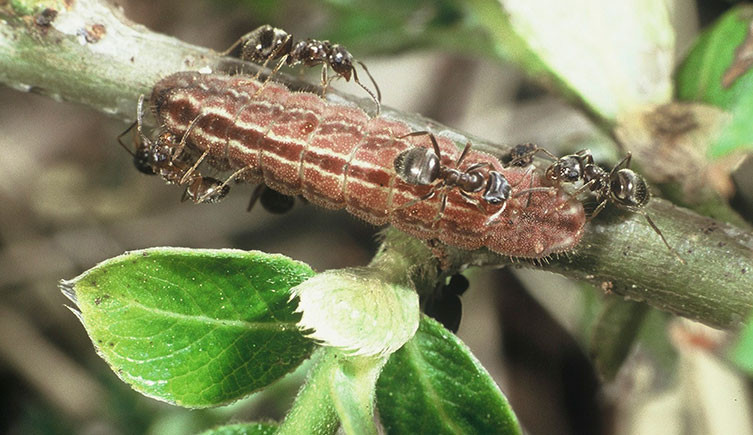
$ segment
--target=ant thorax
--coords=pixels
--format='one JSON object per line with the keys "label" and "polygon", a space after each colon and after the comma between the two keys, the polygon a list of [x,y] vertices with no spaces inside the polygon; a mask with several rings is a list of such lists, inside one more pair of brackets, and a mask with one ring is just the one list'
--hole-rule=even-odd
{"label": "ant thorax", "polygon": [[288,65],[294,65],[297,63],[302,63],[307,66],[315,66],[315,65],[328,62],[330,50],[331,51],[332,44],[328,41],[323,41],[309,39],[305,40],[299,41],[292,47],[288,61]]}
{"label": "ant thorax", "polygon": [[546,177],[553,181],[570,183],[574,183],[586,177],[585,176],[586,168],[592,164],[592,159],[589,163],[582,155],[576,154],[563,157],[558,160],[546,170]]}

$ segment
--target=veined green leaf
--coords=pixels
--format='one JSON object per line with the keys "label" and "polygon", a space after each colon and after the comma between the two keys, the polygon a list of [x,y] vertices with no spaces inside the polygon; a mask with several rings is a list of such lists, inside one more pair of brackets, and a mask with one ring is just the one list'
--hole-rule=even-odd
{"label": "veined green leaf", "polygon": [[408,434],[421,433],[444,434],[471,433],[521,434],[521,429],[506,399],[493,380],[464,344],[457,337],[431,318],[423,316],[417,333],[404,347],[392,355],[382,372],[377,384],[377,402],[383,425],[389,434]]}
{"label": "veined green leaf", "polygon": [[297,326],[300,315],[294,313],[295,303],[289,301],[291,288],[314,274],[307,265],[279,255],[231,250],[197,250],[173,248],[156,248],[128,253],[103,262],[74,279],[61,284],[62,291],[76,304],[79,315],[98,352],[124,381],[147,396],[186,407],[204,407],[220,405],[239,399],[267,385],[291,371],[310,355],[313,344],[301,334]]}
{"label": "veined green leaf", "polygon": [[753,20],[753,5],[741,5],[735,7],[718,19],[716,23],[700,37],[686,59],[678,70],[676,79],[678,99],[703,102],[717,106],[729,112],[732,118],[709,148],[709,156],[716,158],[725,156],[739,150],[749,150],[753,148],[753,73],[751,73],[753,46],[753,32],[750,25]]}

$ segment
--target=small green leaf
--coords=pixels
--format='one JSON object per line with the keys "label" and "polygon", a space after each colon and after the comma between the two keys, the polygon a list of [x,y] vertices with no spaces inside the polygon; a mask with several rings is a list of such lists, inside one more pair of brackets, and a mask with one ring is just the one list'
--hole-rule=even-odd
{"label": "small green leaf", "polygon": [[730,353],[730,358],[739,368],[748,373],[748,375],[753,376],[753,318],[750,318],[742,331],[738,341],[732,349]]}
{"label": "small green leaf", "polygon": [[279,255],[231,250],[197,250],[170,248],[157,248],[128,253],[101,263],[73,280],[61,284],[62,291],[77,305],[79,315],[98,352],[121,378],[139,392],[156,399],[187,407],[209,407],[231,402],[262,388],[291,371],[310,355],[314,345],[301,334],[296,324],[300,316],[294,312],[295,304],[289,301],[291,288],[314,274],[308,266]]}
{"label": "small green leaf", "polygon": [[398,349],[413,336],[418,326],[419,314],[418,294],[409,285],[406,267],[395,273],[390,269],[379,267],[366,267],[327,271],[308,280],[291,290],[299,299],[298,311],[303,312],[299,327],[312,331],[309,336],[327,346],[331,346],[356,355],[369,356],[390,354]]}
{"label": "small green leaf", "polygon": [[753,49],[753,36],[750,31],[753,9],[753,5],[739,5],[727,12],[707,31],[700,37],[682,65],[678,70],[676,80],[678,99],[703,102],[714,105],[732,113],[732,118],[709,148],[710,157],[718,158],[743,149],[753,149],[753,74],[751,70],[751,53]]}
{"label": "small green leaf", "polygon": [[218,427],[203,432],[199,435],[273,435],[277,430],[277,425],[270,423],[242,423],[240,424],[235,424]]}
{"label": "small green leaf", "polygon": [[523,433],[506,399],[493,380],[468,349],[457,337],[431,318],[423,316],[417,334],[401,349],[392,355],[377,383],[377,402],[383,426],[389,434],[431,433],[436,434],[476,433],[515,434]]}
{"label": "small green leaf", "polygon": [[590,351],[598,373],[605,380],[610,381],[614,379],[633,346],[645,317],[651,308],[646,304],[627,301],[615,295],[607,300],[594,327],[593,336],[590,345]]}
{"label": "small green leaf", "polygon": [[345,433],[365,434],[377,434],[377,429],[374,423],[374,411],[373,406],[377,379],[388,357],[351,357],[347,356],[339,359],[339,367],[333,373],[332,380],[332,400]]}

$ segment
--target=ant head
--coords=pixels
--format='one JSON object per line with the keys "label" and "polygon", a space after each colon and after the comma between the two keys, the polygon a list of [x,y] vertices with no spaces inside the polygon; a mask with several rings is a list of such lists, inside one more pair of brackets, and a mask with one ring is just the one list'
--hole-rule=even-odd
{"label": "ant head", "polygon": [[535,153],[540,149],[536,144],[530,143],[526,143],[524,144],[518,144],[512,148],[505,160],[509,157],[509,161],[503,162],[512,166],[526,167],[532,164]]}
{"label": "ant head", "polygon": [[288,33],[281,29],[273,27],[269,25],[263,25],[248,35],[248,39],[244,42],[242,50],[243,54],[243,58],[256,62],[262,62],[269,59],[278,58],[290,51],[292,44],[292,39]]}
{"label": "ant head", "polygon": [[512,190],[510,185],[506,178],[500,173],[496,171],[490,171],[488,174],[489,177],[486,188],[482,196],[483,200],[492,205],[496,205],[504,203],[510,196],[511,190]]}
{"label": "ant head", "polygon": [[432,149],[419,147],[415,147],[402,152],[395,159],[394,166],[398,176],[407,183],[418,185],[428,185],[433,183],[439,176],[440,163],[439,158]]}
{"label": "ant head", "polygon": [[619,170],[613,174],[610,183],[610,190],[612,198],[617,204],[630,207],[640,207],[646,204],[650,198],[650,193],[645,179],[640,175],[629,169],[625,168]]}
{"label": "ant head", "polygon": [[563,157],[549,167],[546,171],[546,175],[549,179],[564,182],[575,182],[581,179],[583,175],[583,168],[582,159],[576,155],[571,155]]}
{"label": "ant head", "polygon": [[155,161],[154,157],[155,157],[153,150],[149,148],[145,147],[139,147],[133,154],[133,163],[139,172],[149,175],[156,175],[154,163]]}
{"label": "ant head", "polygon": [[133,163],[139,172],[149,175],[156,175],[153,165],[152,153],[150,149],[141,147],[133,154]]}
{"label": "ant head", "polygon": [[334,44],[331,48],[331,51],[329,55],[329,63],[333,70],[340,75],[347,81],[350,80],[353,68],[353,59],[351,54],[342,46],[338,44]]}

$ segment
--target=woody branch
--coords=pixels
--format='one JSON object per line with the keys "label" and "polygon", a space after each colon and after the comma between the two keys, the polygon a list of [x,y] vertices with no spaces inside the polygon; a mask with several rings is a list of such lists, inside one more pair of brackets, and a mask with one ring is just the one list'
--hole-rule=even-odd
{"label": "woody branch", "polygon": [[[645,209],[687,263],[683,265],[670,253],[642,215],[616,211],[611,207],[587,226],[584,238],[575,251],[540,261],[516,262],[521,265],[549,270],[594,283],[606,290],[717,327],[734,327],[753,313],[753,234],[737,227],[710,219],[655,198]],[[24,15],[6,2],[0,10],[0,81],[9,86],[50,96],[68,102],[83,104],[124,120],[132,120],[139,95],[149,93],[153,84],[166,75],[183,70],[235,71],[257,72],[257,66],[221,56],[210,49],[190,45],[129,22],[108,4],[97,0],[80,0],[72,3],[71,9],[53,12],[37,9],[33,15]],[[431,287],[439,277],[436,271],[437,260],[422,243],[390,228],[379,256],[404,257],[417,266],[412,270],[418,289]],[[448,135],[460,145],[470,141],[479,149],[499,155],[508,148],[425,120],[419,116],[384,108],[383,113],[407,123],[417,130],[427,130]],[[503,266],[513,263],[512,259],[483,250],[471,252],[448,248],[446,262],[449,273],[471,266]],[[330,92],[326,98],[360,104],[368,113],[372,101]],[[280,78],[293,88],[317,88],[311,84],[294,81],[280,74]]]}

